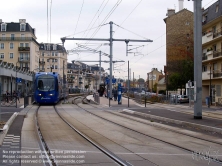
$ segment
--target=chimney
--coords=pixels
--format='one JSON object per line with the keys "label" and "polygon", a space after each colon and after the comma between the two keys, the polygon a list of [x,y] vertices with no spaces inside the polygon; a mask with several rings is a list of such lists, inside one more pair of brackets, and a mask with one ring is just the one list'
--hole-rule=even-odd
{"label": "chimney", "polygon": [[179,0],[179,11],[181,11],[184,7],[183,6],[184,0]]}
{"label": "chimney", "polygon": [[170,16],[174,14],[175,14],[175,9],[168,9],[168,13],[165,15],[169,17]]}
{"label": "chimney", "polygon": [[19,23],[26,23],[26,19],[19,19]]}

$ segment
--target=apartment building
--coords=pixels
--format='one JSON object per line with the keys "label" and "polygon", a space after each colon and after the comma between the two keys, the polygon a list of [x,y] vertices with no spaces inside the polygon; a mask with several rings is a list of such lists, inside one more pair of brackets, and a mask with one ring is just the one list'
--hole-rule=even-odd
{"label": "apartment building", "polygon": [[67,70],[67,52],[65,48],[62,45],[49,43],[40,43],[39,46],[39,70],[45,72],[58,72],[62,78],[64,76],[66,80]]}
{"label": "apartment building", "polygon": [[202,88],[203,100],[205,100],[205,97],[211,96],[212,103],[218,104],[216,103],[218,103],[222,104],[221,85],[222,87],[222,0],[219,0],[213,4],[209,7],[207,9],[203,10],[202,19],[202,48],[203,52],[202,59]]}
{"label": "apartment building", "polygon": [[37,41],[35,40],[37,39],[35,35],[35,29],[30,26],[26,21],[26,19],[19,19],[19,22],[3,22],[2,18],[0,20],[0,60],[7,62],[13,63],[14,65],[19,67],[23,69],[32,71],[37,68],[38,68],[39,55],[38,54],[39,50],[39,46]]}

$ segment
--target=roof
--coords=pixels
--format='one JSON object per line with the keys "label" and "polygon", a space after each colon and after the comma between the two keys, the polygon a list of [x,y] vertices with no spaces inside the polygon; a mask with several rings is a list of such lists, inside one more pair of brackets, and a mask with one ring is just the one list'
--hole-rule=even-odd
{"label": "roof", "polygon": [[[10,22],[12,23],[3,22],[0,24],[6,23],[7,25],[6,32],[21,32],[20,29],[20,24],[22,23],[18,23]],[[21,31],[23,32],[29,32],[33,34],[35,37],[35,30],[28,24],[30,23],[24,23],[26,24],[26,28],[25,31]],[[3,25],[0,25],[0,29],[1,27]]]}
{"label": "roof", "polygon": [[190,12],[192,11],[186,9],[186,8],[183,9],[177,12],[176,13],[169,16],[163,19],[166,24],[166,20],[169,18],[181,13],[185,11],[187,11],[192,13],[194,12]]}
{"label": "roof", "polygon": [[[62,51],[66,52],[65,46],[64,48],[62,45],[61,45],[50,43],[41,43],[40,42],[39,47],[40,52],[41,50],[52,51]],[[46,45],[47,45],[50,44],[50,50],[48,50],[46,49]],[[56,45],[56,50],[53,50],[53,45]]]}
{"label": "roof", "polygon": [[162,80],[161,79],[165,78],[165,75],[159,75],[159,77],[158,81]]}

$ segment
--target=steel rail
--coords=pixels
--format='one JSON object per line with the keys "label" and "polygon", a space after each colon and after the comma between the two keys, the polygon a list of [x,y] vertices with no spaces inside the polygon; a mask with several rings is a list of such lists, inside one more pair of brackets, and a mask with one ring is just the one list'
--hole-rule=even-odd
{"label": "steel rail", "polygon": [[[47,161],[48,162],[43,162],[45,166],[58,166],[54,159],[56,158],[51,154],[50,149],[45,141],[41,132],[41,130],[39,126],[38,119],[38,111],[40,108],[40,106],[38,106],[37,110],[36,108],[35,124],[36,132],[38,136],[39,140],[38,142],[39,142],[41,153],[43,152],[45,155],[43,156],[46,156]],[[44,161],[44,159],[42,160]]]}
{"label": "steel rail", "polygon": [[[93,141],[88,137],[77,129],[71,124],[62,117],[58,111],[58,109],[54,106],[55,109],[60,118],[69,126],[76,132],[85,139],[101,151],[105,154],[110,158],[115,161],[118,165],[125,166],[132,166],[132,165],[121,159],[117,156],[108,150],[103,147],[99,145]],[[75,99],[80,98],[82,97],[78,97]]]}
{"label": "steel rail", "polygon": [[[109,122],[119,126],[135,132],[142,135],[146,136],[159,141],[170,145],[181,149],[192,153],[192,154],[196,154],[196,152],[187,148],[177,145],[174,144],[160,139],[143,133],[127,127],[123,125],[117,123],[107,119],[99,116],[99,115],[94,114],[94,113],[89,111],[84,108],[83,108],[78,105],[78,107],[82,108],[84,110],[92,115],[93,115],[102,119]],[[198,155],[209,159],[212,161],[222,164],[222,160],[213,158],[213,157],[199,153]],[[197,139],[199,139],[209,142],[216,144],[221,145],[220,143],[216,142],[209,141],[203,138],[203,139],[197,137]],[[90,105],[95,108],[99,108],[97,107],[96,107],[91,104],[86,100],[86,102]],[[188,135],[186,136],[188,136],[196,138],[196,137]],[[181,134],[180,132],[179,134]],[[185,135],[184,133],[183,135]]]}

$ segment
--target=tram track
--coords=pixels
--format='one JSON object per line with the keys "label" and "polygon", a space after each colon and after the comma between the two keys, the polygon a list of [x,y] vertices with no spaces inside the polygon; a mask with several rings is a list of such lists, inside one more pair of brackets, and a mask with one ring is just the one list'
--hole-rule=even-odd
{"label": "tram track", "polygon": [[[60,119],[68,125],[73,131],[79,135],[88,142],[101,151],[101,153],[105,154],[108,157],[117,165],[124,166],[130,166],[132,165],[128,163],[117,156],[108,150],[98,144],[85,135],[80,131],[76,128],[64,118],[61,116],[56,107],[57,106],[53,106],[53,108],[56,113],[60,118]],[[45,152],[45,156],[47,156],[47,162],[43,162],[48,164],[44,165],[46,166],[58,166],[57,162],[56,162],[55,158],[51,152],[52,151],[45,140],[40,128],[38,120],[38,111],[40,108],[40,106],[39,106],[36,111],[36,118],[35,116],[36,122],[36,127],[39,139],[40,145],[42,151]],[[80,98],[82,97],[78,97],[76,98]]]}
{"label": "tram track", "polygon": [[[87,112],[97,117],[114,124],[127,129],[140,134],[151,138],[159,141],[173,146],[178,148],[189,152],[193,154],[194,154],[198,153],[197,152],[191,149],[187,148],[183,146],[180,146],[156,137],[154,137],[150,135],[140,132],[128,127],[121,124],[117,123],[105,118],[98,115],[82,107],[77,104],[77,106],[81,108]],[[187,134],[185,134],[181,132],[176,131],[171,129],[172,130],[166,129],[168,128],[161,127],[161,129],[168,130],[172,132],[186,136],[187,136],[204,141],[206,141],[210,143],[215,144],[219,146],[221,146],[222,144],[219,142],[214,141],[210,141],[206,139],[197,137]],[[220,164],[222,164],[222,160],[221,159],[215,158],[209,155],[201,153],[196,154],[200,156],[202,157],[210,159],[212,161],[216,162]],[[95,108],[99,109],[101,109],[96,106],[91,104],[88,102],[88,104]],[[83,99],[86,103],[88,101],[84,99]],[[132,119],[130,119],[135,121],[137,120]],[[138,121],[137,122],[141,123],[142,122]],[[125,116],[124,118],[126,118]]]}

